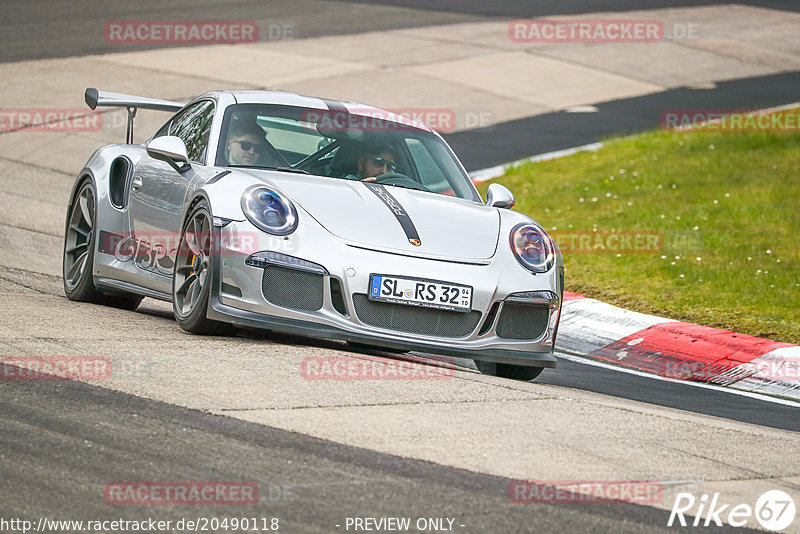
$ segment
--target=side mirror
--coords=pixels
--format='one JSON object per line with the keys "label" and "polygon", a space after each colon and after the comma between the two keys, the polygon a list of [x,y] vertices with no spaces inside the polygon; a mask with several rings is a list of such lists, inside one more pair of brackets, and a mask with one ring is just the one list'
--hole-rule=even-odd
{"label": "side mirror", "polygon": [[151,157],[158,160],[164,161],[171,165],[175,170],[181,173],[187,170],[190,166],[188,162],[188,157],[186,147],[182,139],[175,136],[163,136],[152,139],[146,146],[147,154]]}
{"label": "side mirror", "polygon": [[515,198],[513,194],[509,189],[502,185],[496,183],[489,186],[486,195],[487,205],[494,207],[508,209],[512,208],[515,203]]}

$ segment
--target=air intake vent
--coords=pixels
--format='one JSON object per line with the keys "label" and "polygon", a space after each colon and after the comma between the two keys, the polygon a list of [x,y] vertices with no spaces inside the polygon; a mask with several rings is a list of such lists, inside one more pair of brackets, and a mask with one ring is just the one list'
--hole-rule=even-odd
{"label": "air intake vent", "polygon": [[341,315],[348,316],[344,298],[341,286],[341,283],[338,278],[332,277],[331,276],[330,281],[331,298],[333,306]]}
{"label": "air intake vent", "polygon": [[275,305],[296,310],[311,311],[321,310],[323,302],[324,275],[271,265],[267,265],[264,269],[262,280],[262,292],[266,300]]}
{"label": "air intake vent", "polygon": [[549,316],[549,307],[542,305],[533,305],[505,302],[500,315],[497,328],[497,335],[502,338],[521,340],[533,340],[539,338],[544,334],[547,327]]}
{"label": "air intake vent", "polygon": [[495,302],[491,307],[489,312],[479,332],[479,335],[484,335],[489,332],[493,324],[498,312],[499,307],[499,303]]}
{"label": "air intake vent", "polygon": [[356,313],[360,321],[369,325],[385,329],[409,333],[451,338],[460,338],[468,336],[475,330],[481,317],[478,311],[460,312],[427,308],[415,306],[372,301],[364,294],[353,294],[353,301]]}

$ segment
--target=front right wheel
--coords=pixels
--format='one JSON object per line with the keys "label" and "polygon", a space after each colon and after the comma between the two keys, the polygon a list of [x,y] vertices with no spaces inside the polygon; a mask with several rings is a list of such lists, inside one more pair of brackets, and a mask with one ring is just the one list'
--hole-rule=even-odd
{"label": "front right wheel", "polygon": [[543,367],[524,366],[518,365],[483,361],[479,360],[474,360],[475,365],[482,374],[523,381],[531,381],[538,377],[543,371]]}
{"label": "front right wheel", "polygon": [[193,334],[218,335],[229,335],[236,331],[233,325],[208,319],[207,312],[212,282],[213,256],[214,251],[210,210],[206,201],[201,201],[194,208],[184,224],[174,266],[172,296],[174,314],[177,322],[182,329]]}

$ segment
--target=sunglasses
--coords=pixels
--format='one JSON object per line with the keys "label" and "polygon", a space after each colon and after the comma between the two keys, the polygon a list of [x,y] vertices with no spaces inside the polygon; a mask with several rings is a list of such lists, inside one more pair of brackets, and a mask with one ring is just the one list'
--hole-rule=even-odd
{"label": "sunglasses", "polygon": [[242,150],[246,152],[251,151],[249,150],[255,149],[256,152],[261,153],[265,153],[266,149],[265,145],[261,144],[256,144],[251,142],[245,141],[233,141],[236,143],[240,144]]}
{"label": "sunglasses", "polygon": [[396,172],[397,166],[394,161],[387,160],[381,157],[376,157],[372,159],[374,165],[380,167],[384,166],[391,172]]}

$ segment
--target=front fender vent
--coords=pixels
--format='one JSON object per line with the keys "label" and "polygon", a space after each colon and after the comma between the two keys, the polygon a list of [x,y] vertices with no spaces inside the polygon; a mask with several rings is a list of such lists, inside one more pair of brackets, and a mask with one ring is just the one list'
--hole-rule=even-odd
{"label": "front fender vent", "polygon": [[127,204],[127,184],[130,177],[132,166],[130,161],[125,157],[120,156],[112,161],[109,171],[109,197],[113,206],[119,209],[123,209]]}

